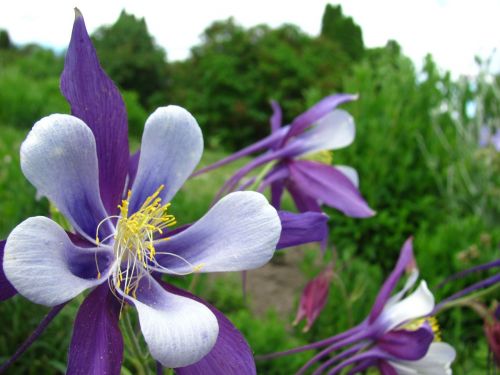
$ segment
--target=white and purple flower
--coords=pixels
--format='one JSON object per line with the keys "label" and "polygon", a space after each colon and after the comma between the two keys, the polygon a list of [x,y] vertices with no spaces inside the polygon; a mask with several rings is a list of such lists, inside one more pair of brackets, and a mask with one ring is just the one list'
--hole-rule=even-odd
{"label": "white and purple flower", "polygon": [[[440,335],[436,320],[431,315],[435,310],[434,298],[423,280],[413,292],[409,293],[415,285],[419,274],[414,262],[411,238],[404,245],[395,268],[380,290],[368,317],[356,327],[333,337],[311,344],[279,353],[267,355],[261,358],[272,358],[312,349],[324,348],[301,368],[296,375],[303,374],[314,366],[317,366],[311,374],[338,374],[348,367],[351,374],[361,372],[371,367],[376,367],[385,375],[428,374],[431,368],[432,374],[441,375],[451,374],[450,366],[455,357],[455,351],[451,346],[440,341]],[[403,288],[394,295],[392,293],[405,270],[410,270],[410,274]]]}
{"label": "white and purple flower", "polygon": [[300,212],[321,212],[321,204],[335,208],[349,216],[363,218],[372,216],[376,213],[368,206],[358,189],[359,179],[356,171],[352,167],[330,165],[328,152],[348,146],[353,142],[355,135],[355,127],[353,118],[346,111],[335,108],[339,105],[356,99],[357,95],[340,94],[326,97],[305,112],[295,118],[290,125],[282,127],[282,115],[280,106],[276,102],[272,102],[273,114],[270,121],[272,134],[267,137],[210,166],[197,171],[194,175],[198,175],[229,163],[240,158],[264,150],[268,150],[250,162],[239,170],[228,180],[219,193],[219,197],[237,188],[241,180],[252,171],[264,165],[269,165],[261,179],[252,179],[238,187],[242,190],[254,183],[258,183],[258,191],[263,191],[270,186],[272,205],[280,210],[282,196],[285,189],[289,191],[297,207]]}
{"label": "white and purple flower", "polygon": [[48,198],[69,221],[76,233],[69,233],[48,217],[32,217],[19,224],[0,245],[2,264],[0,268],[0,299],[4,300],[18,293],[34,302],[60,310],[61,306],[87,289],[95,288],[85,299],[76,317],[68,359],[68,374],[119,374],[123,355],[123,341],[118,325],[120,310],[128,304],[137,309],[141,329],[152,356],[165,367],[176,368],[177,374],[254,374],[255,368],[251,352],[243,337],[219,311],[196,297],[161,281],[160,274],[182,275],[197,272],[241,271],[259,267],[271,259],[280,238],[281,222],[276,211],[260,193],[238,192],[225,196],[203,218],[183,230],[171,231],[176,219],[169,212],[169,203],[196,166],[202,154],[203,140],[200,128],[189,112],[177,106],[160,107],[146,121],[138,160],[129,154],[126,113],[123,101],[117,89],[101,68],[81,15],[77,12],[60,87],[71,106],[72,115],[55,114],[44,118],[36,123],[21,147],[21,167],[26,177],[37,189],[39,194]]}

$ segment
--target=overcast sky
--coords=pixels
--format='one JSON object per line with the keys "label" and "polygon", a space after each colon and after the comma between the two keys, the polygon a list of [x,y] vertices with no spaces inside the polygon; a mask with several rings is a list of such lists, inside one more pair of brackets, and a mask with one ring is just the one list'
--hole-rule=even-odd
{"label": "overcast sky", "polygon": [[[8,30],[14,43],[34,42],[60,49],[65,48],[69,40],[73,18],[73,7],[78,6],[84,15],[90,33],[100,25],[113,23],[123,8],[136,15],[145,18],[150,31],[157,41],[167,52],[169,60],[185,59],[188,55],[190,47],[199,42],[199,34],[213,21],[234,16],[237,22],[247,27],[262,23],[275,27],[285,23],[294,23],[310,35],[317,35],[320,29],[322,13],[328,1],[320,0],[294,1],[261,0],[245,1],[234,0],[184,1],[158,0],[126,0],[122,1],[104,0],[59,0],[9,1],[1,0],[0,5],[0,27]],[[362,27],[365,44],[369,47],[382,46],[390,39],[395,39],[401,44],[405,53],[419,66],[426,53],[431,52],[439,66],[453,72],[455,76],[461,74],[474,75],[477,71],[474,61],[474,55],[488,56],[500,46],[499,28],[500,0],[477,0],[473,2],[466,0],[346,0],[329,2],[342,4],[344,13],[351,16]],[[496,71],[500,71],[500,59],[498,51],[493,66]]]}

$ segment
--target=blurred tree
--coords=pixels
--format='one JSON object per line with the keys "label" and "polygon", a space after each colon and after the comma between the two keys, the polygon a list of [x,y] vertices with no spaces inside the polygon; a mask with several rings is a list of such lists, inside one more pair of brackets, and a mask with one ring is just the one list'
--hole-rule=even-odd
{"label": "blurred tree", "polygon": [[271,113],[269,99],[277,99],[284,108],[285,123],[306,109],[306,95],[311,88],[316,88],[320,96],[341,90],[341,76],[347,70],[349,59],[336,42],[320,38],[312,38],[293,25],[284,25],[276,29],[261,25],[246,30],[235,23],[233,19],[216,22],[206,29],[202,36],[202,42],[192,49],[192,57],[185,61],[173,64],[171,68],[173,98],[184,105],[195,114],[213,146],[220,144],[233,149],[243,146],[269,133],[268,119]]}
{"label": "blurred tree", "polygon": [[321,36],[336,42],[340,44],[341,48],[348,54],[350,58],[356,61],[360,59],[363,55],[364,50],[364,46],[361,28],[355,23],[351,17],[347,17],[343,15],[341,5],[335,6],[327,3],[322,19]]}
{"label": "blurred tree", "polygon": [[118,85],[125,89],[138,92],[140,102],[149,109],[166,102],[166,90],[168,80],[166,62],[166,54],[164,50],[155,44],[154,38],[149,34],[145,20],[137,18],[133,15],[127,13],[123,10],[118,19],[113,25],[100,27],[92,36],[96,48],[103,68]]}
{"label": "blurred tree", "polygon": [[13,46],[11,42],[10,37],[7,31],[7,30],[0,29],[0,50],[4,50],[13,48]]}

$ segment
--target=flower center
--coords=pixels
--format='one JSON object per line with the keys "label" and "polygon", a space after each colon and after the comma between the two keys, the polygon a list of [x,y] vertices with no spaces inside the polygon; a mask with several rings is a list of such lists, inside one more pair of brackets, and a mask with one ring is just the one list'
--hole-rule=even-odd
{"label": "flower center", "polygon": [[156,251],[154,245],[154,241],[165,241],[170,238],[166,237],[159,239],[154,238],[164,234],[165,229],[176,224],[176,220],[174,216],[168,213],[169,203],[162,205],[162,199],[158,196],[165,186],[161,185],[152,195],[147,198],[138,210],[129,216],[129,204],[131,193],[130,189],[126,198],[119,207],[120,211],[120,217],[117,224],[114,247],[115,256],[119,259],[119,265],[113,275],[115,287],[122,290],[127,294],[131,294],[135,297],[139,282],[145,270],[148,274],[157,264],[155,259]]}
{"label": "flower center", "polygon": [[314,153],[308,154],[303,157],[304,160],[314,161],[322,164],[331,165],[333,161],[333,152],[328,150],[323,150],[325,151],[321,151]]}
{"label": "flower center", "polygon": [[[99,225],[96,232],[96,242],[98,246],[112,237],[110,236],[100,240],[98,236],[100,225],[113,218],[118,218],[115,232],[112,236],[114,240],[113,248],[117,263],[117,267],[113,271],[109,281],[111,290],[115,288],[127,294],[131,294],[135,297],[140,280],[145,274],[157,269],[165,269],[156,262],[155,255],[157,254],[154,243],[168,240],[170,237],[162,237],[165,229],[176,224],[175,216],[168,214],[169,203],[162,205],[162,199],[158,196],[165,186],[161,185],[152,195],[148,197],[137,211],[129,216],[129,203],[131,195],[130,189],[126,197],[118,207],[121,215],[106,217]],[[98,278],[102,277],[98,269]],[[164,253],[174,256],[176,254]]]}

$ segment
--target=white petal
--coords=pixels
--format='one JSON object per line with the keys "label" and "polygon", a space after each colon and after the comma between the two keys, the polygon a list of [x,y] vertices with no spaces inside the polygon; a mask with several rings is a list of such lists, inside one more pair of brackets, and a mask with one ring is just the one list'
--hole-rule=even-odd
{"label": "white petal", "polygon": [[[83,265],[94,267],[97,257],[105,256],[108,267],[112,260],[112,252],[105,250],[98,250],[96,256],[96,249],[76,247],[70,240],[64,230],[56,223],[45,217],[32,217],[19,224],[10,234],[5,245],[3,266],[7,278],[19,293],[33,302],[49,306],[53,306],[66,302],[87,289],[105,282],[109,273],[110,267],[99,270],[102,274],[102,278],[82,278],[75,274],[77,268]],[[95,271],[97,275],[97,265]]]}
{"label": "white petal", "polygon": [[340,165],[336,165],[333,167],[337,169],[341,172],[353,183],[353,185],[359,188],[359,176],[356,170],[353,168],[349,166]]}
{"label": "white petal", "polygon": [[[262,194],[254,192],[247,191],[231,193],[219,201],[209,212],[193,225],[179,234],[172,236],[170,240],[158,243],[156,247],[158,254],[165,252],[178,255],[180,258],[171,255],[158,255],[157,260],[163,266],[178,273],[186,273],[193,272],[193,267],[199,266],[199,272],[241,271],[259,267],[268,262],[273,255],[281,233],[281,222],[276,211]],[[179,260],[186,259],[189,263]]]}
{"label": "white petal", "polygon": [[386,330],[389,330],[409,321],[425,316],[432,312],[434,305],[434,297],[429,290],[425,281],[422,281],[417,289],[407,297],[391,305],[385,307],[378,319],[385,325],[387,326]]}
{"label": "white petal", "polygon": [[[44,118],[37,122],[21,146],[21,167],[25,176],[37,189],[37,195],[48,197],[77,230],[89,239],[95,238],[95,231],[99,222],[107,216],[100,197],[99,187],[98,166],[95,139],[91,130],[84,122],[74,116],[55,114]],[[104,225],[104,229],[109,230],[102,235],[108,235],[110,228]]]}
{"label": "white petal", "polygon": [[166,186],[159,196],[166,202],[170,201],[175,194],[190,175],[200,160],[203,150],[203,137],[199,126],[194,117],[186,110],[177,106],[160,107],[147,119],[142,139],[139,163],[136,177],[132,189],[132,196],[130,206],[132,212],[138,209],[147,197],[153,194],[161,185]]}
{"label": "white petal", "polygon": [[127,298],[136,306],[139,316],[140,326],[151,355],[165,367],[170,368],[182,367],[195,363],[211,351],[217,339],[219,328],[216,317],[206,306],[191,299],[173,294],[166,291],[150,276],[146,275],[141,281],[141,285],[137,291],[137,299]]}
{"label": "white petal", "polygon": [[391,363],[396,369],[400,375],[412,374],[425,375],[452,375],[451,364],[456,356],[456,352],[452,346],[446,343],[440,342],[435,342],[431,344],[427,353],[423,358],[417,361],[391,361]]}
{"label": "white petal", "polygon": [[400,291],[389,298],[386,303],[384,308],[386,309],[400,301],[405,294],[414,286],[419,276],[419,272],[418,269],[413,269],[409,277],[407,279],[404,286]]}
{"label": "white petal", "polygon": [[295,140],[291,141],[287,147],[294,150],[293,154],[298,155],[313,153],[325,150],[333,150],[342,148],[348,146],[354,141],[355,135],[355,127],[354,120],[348,112],[340,109],[337,109],[320,119],[311,129],[296,137]]}

